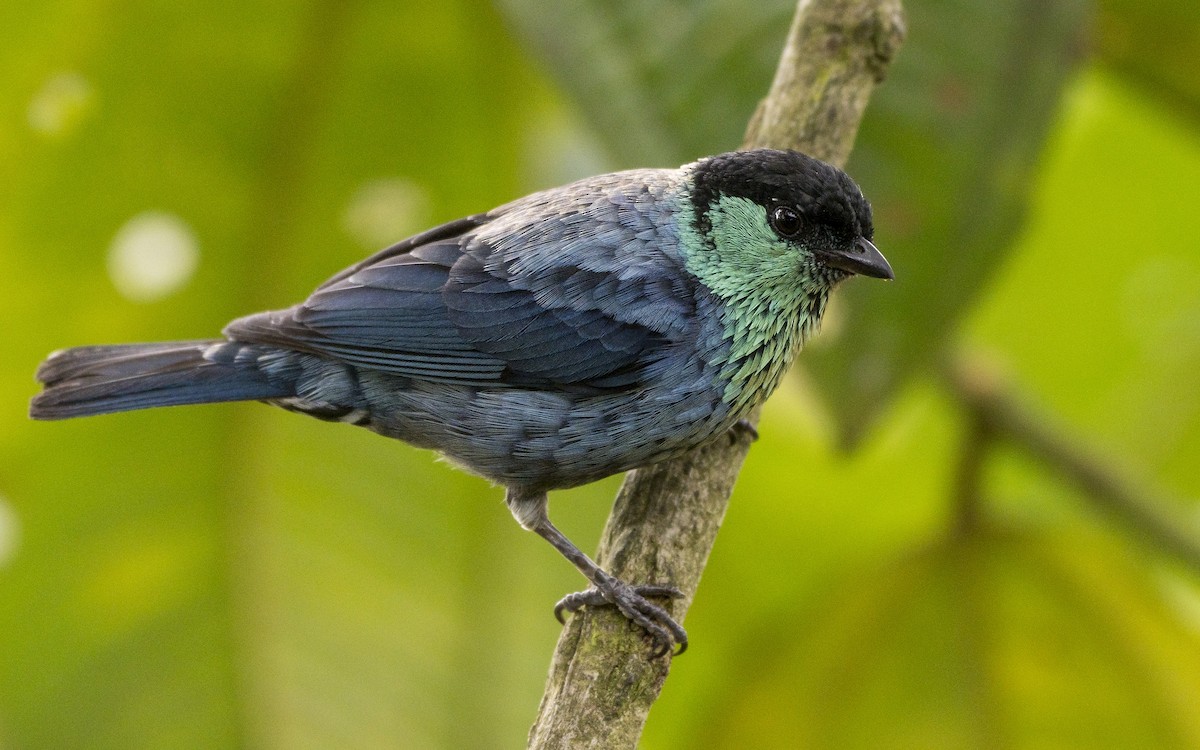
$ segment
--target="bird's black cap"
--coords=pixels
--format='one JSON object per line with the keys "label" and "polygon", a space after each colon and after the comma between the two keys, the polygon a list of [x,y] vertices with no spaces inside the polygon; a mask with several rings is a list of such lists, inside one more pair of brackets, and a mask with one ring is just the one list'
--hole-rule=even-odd
{"label": "bird's black cap", "polygon": [[743,197],[769,208],[780,204],[797,208],[807,220],[825,225],[850,241],[860,237],[870,241],[873,236],[871,209],[856,183],[840,169],[799,152],[787,150],[758,149],[725,153],[701,160],[694,166],[692,200],[698,221],[705,222],[708,209],[720,196]]}

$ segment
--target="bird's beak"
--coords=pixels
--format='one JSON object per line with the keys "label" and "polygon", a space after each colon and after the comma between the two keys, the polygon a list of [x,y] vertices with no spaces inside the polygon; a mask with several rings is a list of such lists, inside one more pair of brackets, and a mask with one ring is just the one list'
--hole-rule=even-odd
{"label": "bird's beak", "polygon": [[894,280],[894,273],[890,265],[874,244],[861,236],[850,248],[833,252],[824,256],[823,261],[828,266],[856,274],[888,280]]}

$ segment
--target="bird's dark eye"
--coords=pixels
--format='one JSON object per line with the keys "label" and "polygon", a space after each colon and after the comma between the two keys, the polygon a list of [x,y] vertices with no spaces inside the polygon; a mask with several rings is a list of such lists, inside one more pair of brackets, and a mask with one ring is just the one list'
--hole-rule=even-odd
{"label": "bird's dark eye", "polygon": [[793,238],[799,234],[803,226],[803,222],[798,211],[788,206],[778,206],[771,210],[770,219],[770,225],[777,234],[784,238]]}

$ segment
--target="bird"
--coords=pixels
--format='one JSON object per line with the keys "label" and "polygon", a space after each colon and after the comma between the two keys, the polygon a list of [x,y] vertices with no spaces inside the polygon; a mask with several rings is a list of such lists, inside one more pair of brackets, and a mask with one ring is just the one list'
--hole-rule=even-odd
{"label": "bird", "polygon": [[356,425],[440,454],[454,465],[503,487],[507,506],[520,525],[544,538],[582,573],[590,587],[561,599],[554,611],[559,620],[585,606],[614,606],[649,638],[652,658],[687,649],[687,633],[656,600],[683,595],[667,584],[630,584],[606,572],[555,527],[548,515],[548,493],[676,457],[743,424],[751,410],[775,390],[802,346],[817,329],[833,288],[852,275],[892,280],[894,271],[875,245],[870,203],[845,171],[793,150],[754,149],[712,155],[674,169],[635,169],[589,177],[438,226],[389,246],[328,279],[300,304],[235,319],[213,339],[74,347],[51,353],[35,375],[44,388],[30,402],[32,419],[53,420],[164,406],[258,400],[323,420]]}

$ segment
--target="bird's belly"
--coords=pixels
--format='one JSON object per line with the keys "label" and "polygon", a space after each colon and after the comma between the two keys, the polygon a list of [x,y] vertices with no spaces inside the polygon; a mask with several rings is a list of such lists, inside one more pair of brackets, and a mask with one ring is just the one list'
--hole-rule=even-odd
{"label": "bird's belly", "polygon": [[722,399],[721,389],[708,378],[698,377],[687,382],[674,382],[632,391],[595,395],[512,388],[479,388],[409,381],[397,388],[375,383],[370,427],[381,434],[438,451],[458,466],[501,484],[543,490],[571,487],[677,455],[729,428],[738,417]]}

